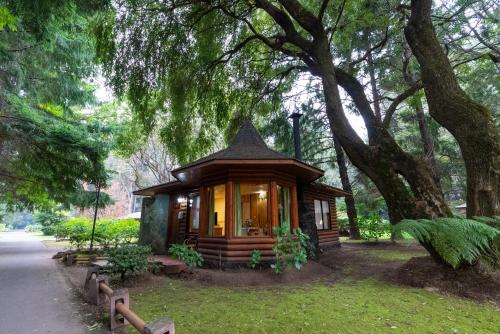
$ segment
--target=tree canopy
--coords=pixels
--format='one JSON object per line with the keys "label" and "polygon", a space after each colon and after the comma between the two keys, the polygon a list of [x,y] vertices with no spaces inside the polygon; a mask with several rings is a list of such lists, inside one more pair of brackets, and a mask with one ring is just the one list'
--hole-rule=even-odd
{"label": "tree canopy", "polygon": [[88,81],[95,73],[93,45],[88,33],[89,25],[93,10],[74,1],[63,2],[45,1],[8,1],[0,8],[2,15],[0,19],[0,120],[0,158],[2,162],[0,169],[0,201],[19,206],[46,205],[53,201],[68,203],[74,194],[80,190],[82,182],[91,183],[106,179],[104,161],[110,149],[108,142],[112,129],[85,115],[85,110],[95,104],[92,84]]}

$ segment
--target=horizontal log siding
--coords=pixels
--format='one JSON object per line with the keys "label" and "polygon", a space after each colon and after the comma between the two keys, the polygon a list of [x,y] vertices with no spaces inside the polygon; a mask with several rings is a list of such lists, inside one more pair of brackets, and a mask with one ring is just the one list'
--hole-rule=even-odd
{"label": "horizontal log siding", "polygon": [[275,239],[273,238],[257,238],[245,237],[243,238],[224,239],[222,238],[200,238],[198,241],[198,246],[197,250],[202,254],[204,258],[211,260],[219,260],[219,256],[222,262],[246,262],[250,259],[252,251],[255,249],[262,251],[262,260],[271,260],[275,257],[272,249]]}
{"label": "horizontal log siding", "polygon": [[327,248],[335,246],[339,244],[339,229],[337,217],[336,206],[336,198],[333,193],[328,192],[324,191],[320,191],[310,186],[304,186],[304,200],[306,205],[314,212],[314,200],[325,200],[329,202],[330,212],[330,219],[331,217],[330,226],[331,226],[329,230],[318,230],[319,246],[322,248]]}

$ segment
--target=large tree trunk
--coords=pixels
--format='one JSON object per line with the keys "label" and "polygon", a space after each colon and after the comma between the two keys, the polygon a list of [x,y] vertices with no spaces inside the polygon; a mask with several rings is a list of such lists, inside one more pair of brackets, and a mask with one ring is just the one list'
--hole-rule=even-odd
{"label": "large tree trunk", "polygon": [[428,161],[431,168],[432,174],[435,181],[437,185],[441,188],[440,183],[440,172],[435,157],[433,140],[428,127],[425,117],[422,104],[421,97],[417,95],[413,99],[412,104],[415,110],[417,120],[419,128],[420,136],[424,150],[424,158]]}
{"label": "large tree trunk", "polygon": [[340,143],[337,138],[333,135],[334,146],[336,153],[336,158],[343,189],[343,190],[351,194],[344,197],[345,202],[346,206],[349,223],[349,233],[351,239],[361,239],[359,228],[357,222],[357,213],[354,199],[352,193],[352,189],[351,184],[349,178],[345,156],[342,148]]}
{"label": "large tree trunk", "polygon": [[471,100],[459,85],[452,67],[437,38],[431,19],[432,0],[411,0],[411,16],[405,31],[406,38],[421,67],[422,78],[431,116],[440,124],[452,133],[459,145],[465,162],[467,177],[467,217],[500,215],[500,138],[489,109]]}
{"label": "large tree trunk", "polygon": [[[370,107],[360,83],[347,74],[335,69],[328,46],[326,35],[323,40],[315,45],[314,53],[317,60],[317,73],[321,76],[326,105],[326,110],[331,129],[341,144],[352,163],[367,175],[375,184],[383,196],[388,207],[391,223],[396,223],[405,218],[430,218],[452,215],[440,190],[432,176],[431,170],[425,161],[419,160],[404,152],[397,144],[390,134],[381,124],[372,112],[367,112]],[[369,145],[365,144],[351,127],[345,115],[341,101],[336,73],[343,87],[353,99],[364,119],[368,131]]]}

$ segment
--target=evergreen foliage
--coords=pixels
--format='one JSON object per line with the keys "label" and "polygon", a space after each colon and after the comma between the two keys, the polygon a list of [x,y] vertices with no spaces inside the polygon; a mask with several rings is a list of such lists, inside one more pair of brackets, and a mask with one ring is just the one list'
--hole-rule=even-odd
{"label": "evergreen foliage", "polygon": [[125,245],[109,250],[108,253],[108,266],[105,268],[108,273],[115,274],[120,274],[121,280],[124,280],[127,273],[138,273],[147,271],[148,259],[151,254],[151,249],[149,246],[129,245]]}
{"label": "evergreen foliage", "polygon": [[431,220],[422,219],[416,220],[404,220],[394,226],[394,232],[399,233],[406,232],[419,241],[433,256],[456,269],[462,266],[475,264],[478,260],[483,259],[489,262],[498,263],[500,253],[494,253],[498,246],[500,230],[494,228],[475,220],[459,218],[440,218]]}
{"label": "evergreen foliage", "polygon": [[82,111],[94,103],[93,88],[86,80],[94,74],[93,53],[93,44],[86,31],[93,11],[100,7],[97,1],[94,8],[75,1],[16,1],[3,1],[0,7],[2,15],[0,30],[0,131],[0,158],[3,162],[0,168],[0,201],[13,206],[50,206],[52,201],[68,203],[70,195],[78,190],[82,182],[93,183],[107,178],[103,162],[110,148],[108,142],[111,132],[110,128],[94,120],[84,117]]}

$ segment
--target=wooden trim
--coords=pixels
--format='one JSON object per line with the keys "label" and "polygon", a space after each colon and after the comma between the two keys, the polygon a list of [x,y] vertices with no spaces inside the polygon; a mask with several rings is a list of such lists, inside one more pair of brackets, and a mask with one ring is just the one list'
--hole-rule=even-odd
{"label": "wooden trim", "polygon": [[277,189],[277,185],[276,181],[272,181],[270,182],[269,191],[269,205],[268,214],[271,221],[269,235],[273,235],[273,228],[279,225],[278,216],[278,206]]}
{"label": "wooden trim", "polygon": [[299,227],[299,220],[298,207],[297,188],[294,184],[291,188],[291,201],[292,221],[292,230],[295,229]]}
{"label": "wooden trim", "polygon": [[208,204],[207,191],[207,187],[203,186],[201,186],[200,191],[200,220],[199,235],[202,236],[207,236],[208,234]]}
{"label": "wooden trim", "polygon": [[231,181],[226,182],[226,195],[225,202],[226,200],[225,211],[226,209],[225,216],[225,238],[230,240],[233,236],[234,224],[234,189],[232,180]]}

